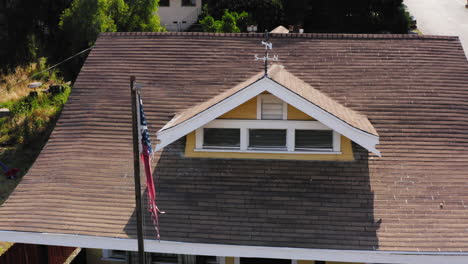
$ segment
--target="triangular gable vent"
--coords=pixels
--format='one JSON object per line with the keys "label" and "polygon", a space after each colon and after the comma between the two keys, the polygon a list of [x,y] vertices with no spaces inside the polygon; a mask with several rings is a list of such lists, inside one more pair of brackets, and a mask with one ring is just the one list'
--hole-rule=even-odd
{"label": "triangular gable vent", "polygon": [[159,142],[156,146],[156,151],[160,150],[178,139],[199,128],[256,96],[266,91],[277,97],[296,108],[375,154],[380,156],[380,152],[375,148],[379,141],[379,137],[375,129],[366,116],[360,114],[342,105],[285,70],[281,65],[273,65],[266,75],[259,73],[247,80],[220,94],[177,115],[164,126],[157,134]]}

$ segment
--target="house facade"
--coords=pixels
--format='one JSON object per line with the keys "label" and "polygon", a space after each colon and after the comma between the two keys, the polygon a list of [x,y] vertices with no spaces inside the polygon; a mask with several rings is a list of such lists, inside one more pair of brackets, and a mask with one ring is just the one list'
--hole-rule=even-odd
{"label": "house facade", "polygon": [[[158,253],[146,253],[146,263],[151,264],[160,264],[164,263],[171,264],[224,264],[257,263],[288,264],[360,264],[358,263],[351,263],[327,261],[315,261],[297,260],[257,258],[224,257],[210,256],[179,255],[175,254]],[[86,249],[87,260],[86,264],[114,264],[133,263],[137,263],[135,260],[135,253],[122,251],[101,249]]]}
{"label": "house facade", "polygon": [[137,246],[136,241],[129,78],[134,75],[141,86],[145,111],[155,150],[153,164],[158,206],[166,213],[160,217],[161,240],[157,240],[150,216],[145,216],[145,249],[152,263],[287,264],[338,263],[466,263],[468,259],[467,227],[466,217],[468,146],[466,114],[468,63],[457,37],[387,35],[270,34],[273,49],[269,51],[280,58],[265,70],[263,62],[254,59],[265,54],[262,34],[159,33],[106,33],[99,37],[74,86],[73,92],[48,143],[31,169],[11,196],[0,208],[0,236],[7,241],[92,248],[88,261],[118,261],[132,263]]}
{"label": "house facade", "polygon": [[197,22],[199,14],[201,13],[202,1],[200,0],[160,0],[159,3],[158,15],[159,15],[161,23],[168,31],[173,32],[179,32],[187,30],[192,25]]}

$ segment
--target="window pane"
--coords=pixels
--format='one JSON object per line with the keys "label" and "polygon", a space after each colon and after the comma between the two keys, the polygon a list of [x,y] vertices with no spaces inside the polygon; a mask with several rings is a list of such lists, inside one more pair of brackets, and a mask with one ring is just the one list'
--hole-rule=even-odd
{"label": "window pane", "polygon": [[169,6],[170,4],[169,5],[169,0],[159,0],[159,6]]}
{"label": "window pane", "polygon": [[126,256],[126,251],[120,250],[111,250],[110,254],[110,258],[117,259],[125,260]]}
{"label": "window pane", "polygon": [[196,264],[217,264],[217,260],[215,256],[196,256]]}
{"label": "window pane", "polygon": [[196,6],[196,0],[182,0],[182,6]]}
{"label": "window pane", "polygon": [[282,149],[286,149],[286,130],[280,129],[249,129],[249,147],[254,148],[265,148],[272,149],[270,148]]}
{"label": "window pane", "polygon": [[233,129],[211,128],[204,128],[204,142],[203,147],[210,148],[210,147],[217,148],[240,148],[240,129]]}
{"label": "window pane", "polygon": [[295,149],[333,149],[333,132],[326,130],[295,130]]}
{"label": "window pane", "polygon": [[283,119],[283,103],[280,99],[276,98],[264,97],[266,98],[262,98],[261,109],[261,119],[270,120],[279,120]]}

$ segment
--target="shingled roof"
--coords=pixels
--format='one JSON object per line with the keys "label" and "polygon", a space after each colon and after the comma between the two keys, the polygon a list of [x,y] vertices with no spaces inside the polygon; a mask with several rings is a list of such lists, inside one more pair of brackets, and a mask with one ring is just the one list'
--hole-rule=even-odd
{"label": "shingled roof", "polygon": [[[184,158],[184,137],[156,154],[154,176],[158,184],[159,207],[168,213],[161,217],[161,239],[167,241],[194,242],[220,244],[335,249],[467,252],[468,150],[468,63],[457,37],[388,35],[271,34],[271,38],[282,65],[307,84],[348,108],[367,116],[379,134],[382,157],[377,157],[354,143],[355,162],[251,160],[194,158]],[[129,76],[134,74],[143,87],[144,104],[150,131],[156,132],[178,113],[216,96],[261,70],[262,65],[253,60],[253,55],[262,53],[261,34],[123,33],[107,33],[100,36],[85,63],[54,131],[35,163],[11,196],[0,208],[0,230],[126,238],[135,238]],[[155,239],[149,217],[145,232],[149,239]]]}

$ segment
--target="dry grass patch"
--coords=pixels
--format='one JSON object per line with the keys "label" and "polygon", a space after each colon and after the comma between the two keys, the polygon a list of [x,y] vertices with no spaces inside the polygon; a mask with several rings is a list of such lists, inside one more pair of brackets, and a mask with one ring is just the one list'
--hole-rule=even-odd
{"label": "dry grass patch", "polygon": [[0,240],[0,256],[6,252],[14,243],[6,242],[1,242]]}

